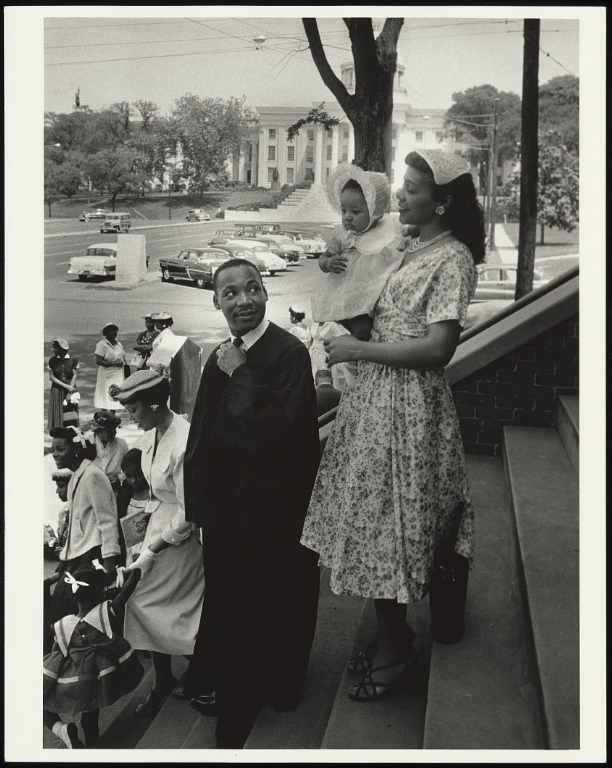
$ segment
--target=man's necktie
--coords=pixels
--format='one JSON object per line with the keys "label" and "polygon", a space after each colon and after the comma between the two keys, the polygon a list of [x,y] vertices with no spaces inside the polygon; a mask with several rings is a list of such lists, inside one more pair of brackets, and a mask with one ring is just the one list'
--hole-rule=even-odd
{"label": "man's necktie", "polygon": [[232,343],[237,347],[241,347],[243,340],[241,337],[235,337]]}

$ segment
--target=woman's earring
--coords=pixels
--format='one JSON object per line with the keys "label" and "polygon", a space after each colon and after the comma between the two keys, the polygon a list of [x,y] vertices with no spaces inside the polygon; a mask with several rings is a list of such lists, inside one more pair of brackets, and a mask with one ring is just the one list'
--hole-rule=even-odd
{"label": "woman's earring", "polygon": [[158,404],[152,404],[150,407],[150,409],[154,412],[156,412],[158,410],[159,406]]}
{"label": "woman's earring", "polygon": [[440,204],[436,207],[435,212],[436,214],[441,216],[442,215],[446,212],[446,210],[444,206]]}

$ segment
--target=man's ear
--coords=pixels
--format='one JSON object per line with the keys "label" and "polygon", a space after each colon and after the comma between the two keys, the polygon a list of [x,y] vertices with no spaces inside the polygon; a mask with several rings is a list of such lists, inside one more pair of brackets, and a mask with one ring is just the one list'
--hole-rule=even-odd
{"label": "man's ear", "polygon": [[221,309],[217,296],[216,292],[214,292],[213,295],[213,304],[216,309],[219,310]]}
{"label": "man's ear", "polygon": [[267,301],[268,298],[268,294],[266,289],[262,281],[262,286],[263,292]]}

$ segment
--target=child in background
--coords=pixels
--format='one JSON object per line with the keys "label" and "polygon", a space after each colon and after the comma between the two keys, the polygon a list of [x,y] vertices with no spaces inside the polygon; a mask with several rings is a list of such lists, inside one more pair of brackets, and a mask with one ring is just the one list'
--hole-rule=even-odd
{"label": "child in background", "polygon": [[[121,467],[124,477],[124,481],[119,492],[117,500],[118,515],[120,520],[130,515],[144,511],[150,498],[149,486],[141,468],[141,457],[142,453],[140,449],[132,448],[126,453],[122,461]],[[130,565],[137,558],[140,551],[141,545],[136,545],[126,548],[123,533],[120,528],[120,542],[126,565]]]}
{"label": "child in background", "polygon": [[[330,203],[342,214],[342,224],[333,229],[328,242],[328,250],[319,258],[319,266],[324,275],[315,287],[312,298],[312,313],[314,321],[320,323],[320,332],[316,333],[315,340],[320,345],[327,339],[346,333],[344,329],[361,340],[369,340],[374,306],[390,274],[398,268],[404,254],[398,250],[401,240],[401,231],[398,223],[386,213],[390,203],[390,184],[385,174],[365,171],[354,165],[340,165],[332,172],[325,186]],[[347,364],[353,370],[345,372],[348,387],[354,378],[356,365]]]}
{"label": "child in background", "polygon": [[289,330],[289,332],[303,342],[308,349],[311,345],[312,339],[310,331],[305,321],[306,313],[300,308],[293,309],[295,308],[290,307],[289,312],[292,326]]}
{"label": "child in background", "polygon": [[[43,719],[45,726],[51,730],[71,749],[92,747],[99,738],[98,718],[100,709],[113,703],[136,688],[143,676],[143,668],[127,641],[120,634],[125,604],[137,585],[141,570],[134,570],[113,602],[103,599],[108,576],[102,567],[94,561],[94,565],[81,568],[72,575],[66,571],[65,581],[71,585],[78,608],[78,614],[65,616],[54,625],[55,640],[52,651],[43,658]],[[79,714],[85,743],[80,741],[76,724],[72,722],[63,722],[58,712],[71,716]]]}

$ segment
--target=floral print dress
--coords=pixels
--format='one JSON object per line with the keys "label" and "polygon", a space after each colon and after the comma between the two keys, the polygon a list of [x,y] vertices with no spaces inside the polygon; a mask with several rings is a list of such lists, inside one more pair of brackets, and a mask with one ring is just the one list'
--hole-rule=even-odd
{"label": "floral print dress", "polygon": [[[345,392],[322,458],[303,531],[302,544],[320,553],[320,565],[331,567],[331,589],[336,593],[413,603],[423,598],[428,591],[435,545],[445,539],[457,510],[463,508],[455,550],[473,562],[474,523],[458,419],[444,368],[401,369],[360,360],[357,387]],[[470,249],[454,239],[416,257],[390,276],[376,306],[371,341],[394,342],[426,336],[428,324],[455,319],[463,326],[476,281],[476,271]]]}

